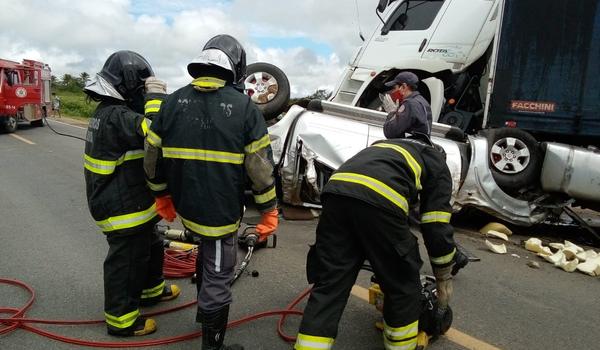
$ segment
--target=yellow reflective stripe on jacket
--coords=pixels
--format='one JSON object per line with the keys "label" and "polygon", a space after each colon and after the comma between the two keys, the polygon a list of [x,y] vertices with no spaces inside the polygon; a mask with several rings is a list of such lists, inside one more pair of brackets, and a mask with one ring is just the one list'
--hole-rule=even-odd
{"label": "yellow reflective stripe on jacket", "polygon": [[146,139],[152,146],[159,147],[159,149],[162,145],[162,140],[156,133],[151,130],[148,130],[148,133]]}
{"label": "yellow reflective stripe on jacket", "polygon": [[116,160],[103,160],[94,158],[84,153],[84,168],[94,173],[102,175],[110,175],[115,171],[116,167],[122,164],[126,161],[141,159],[144,157],[144,150],[131,150],[133,151],[128,151]]}
{"label": "yellow reflective stripe on jacket", "polygon": [[273,187],[273,188],[265,193],[261,194],[254,194],[253,196],[256,204],[259,204],[266,203],[276,198],[276,190],[274,186]]}
{"label": "yellow reflective stripe on jacket", "polygon": [[408,204],[406,198],[384,183],[374,178],[365,175],[353,173],[335,173],[330,177],[330,181],[341,181],[354,183],[362,185],[374,191],[390,201],[401,209],[402,209],[405,214],[408,214]]}
{"label": "yellow reflective stripe on jacket", "polygon": [[373,145],[373,146],[382,148],[386,148],[394,150],[403,155],[409,166],[413,172],[415,179],[415,184],[417,189],[421,191],[422,187],[420,180],[422,169],[418,161],[414,158],[410,152],[398,145],[386,143],[378,143]]}
{"label": "yellow reflective stripe on jacket", "polygon": [[327,350],[332,349],[334,342],[334,338],[323,337],[307,335],[299,333],[296,341],[294,349],[299,350],[315,350],[319,349],[320,350],[324,349]]}
{"label": "yellow reflective stripe on jacket", "polygon": [[131,326],[140,315],[139,309],[121,316],[114,316],[109,314],[105,312],[105,319],[108,324],[116,328],[122,329]]}
{"label": "yellow reflective stripe on jacket", "polygon": [[440,257],[431,257],[430,255],[430,263],[438,265],[442,265],[450,263],[453,259],[456,252],[456,248],[454,248],[451,253],[448,254]]}
{"label": "yellow reflective stripe on jacket", "polygon": [[245,146],[245,153],[248,154],[254,153],[263,148],[270,146],[270,138],[268,134],[266,134],[261,138]]}
{"label": "yellow reflective stripe on jacket", "polygon": [[141,124],[142,132],[144,137],[146,137],[151,124],[151,120],[147,118],[144,118]]}
{"label": "yellow reflective stripe on jacket", "polygon": [[156,192],[164,190],[167,188],[167,184],[166,183],[156,184],[149,181],[147,181],[147,186],[148,184],[149,189]]}
{"label": "yellow reflective stripe on jacket", "polygon": [[220,88],[225,86],[226,82],[225,80],[220,79],[212,77],[198,77],[191,82],[191,85],[196,86],[202,88]]}
{"label": "yellow reflective stripe on jacket", "polygon": [[389,340],[394,341],[400,341],[404,340],[408,338],[416,337],[418,333],[418,320],[405,326],[399,327],[392,327],[388,325],[384,321],[384,334]]}
{"label": "yellow reflective stripe on jacket", "polygon": [[426,212],[422,214],[421,218],[421,222],[422,224],[429,223],[449,223],[451,218],[451,213],[447,212],[439,211],[433,211],[429,212]]}
{"label": "yellow reflective stripe on jacket", "polygon": [[182,221],[185,226],[196,233],[204,236],[211,237],[218,237],[226,235],[231,233],[237,231],[239,224],[239,220],[235,223],[227,225],[221,226],[208,226],[199,224],[187,219],[181,217]]}
{"label": "yellow reflective stripe on jacket", "polygon": [[96,221],[96,224],[101,228],[103,232],[109,232],[117,230],[130,228],[138,226],[143,224],[153,219],[157,215],[156,210],[155,204],[152,204],[152,206],[146,210],[123,215],[116,216],[100,221]]}
{"label": "yellow reflective stripe on jacket", "polygon": [[147,289],[143,289],[142,292],[141,299],[153,298],[154,297],[160,296],[163,292],[165,285],[165,281],[163,280],[160,284],[152,288]]}
{"label": "yellow reflective stripe on jacket", "polygon": [[159,112],[161,105],[163,101],[158,99],[151,99],[153,100],[148,100],[145,104],[145,114]]}
{"label": "yellow reflective stripe on jacket", "polygon": [[171,158],[206,161],[224,163],[239,164],[243,164],[244,158],[244,154],[210,150],[202,149],[167,147],[163,147],[163,157],[167,158]]}

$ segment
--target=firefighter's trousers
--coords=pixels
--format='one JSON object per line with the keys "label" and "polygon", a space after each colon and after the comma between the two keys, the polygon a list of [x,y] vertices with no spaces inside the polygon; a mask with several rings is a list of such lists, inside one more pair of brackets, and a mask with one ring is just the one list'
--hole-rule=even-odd
{"label": "firefighter's trousers", "polygon": [[418,329],[418,320],[421,310],[421,287],[419,272],[422,263],[418,249],[417,239],[409,230],[406,216],[394,215],[362,201],[344,196],[328,194],[323,205],[323,210],[317,228],[315,245],[311,249],[307,258],[307,275],[309,282],[314,284],[308,303],[305,309],[295,349],[330,349],[337,334],[338,324],[359,271],[365,260],[369,260],[384,294],[384,343],[387,349],[415,349]]}
{"label": "firefighter's trousers", "polygon": [[163,263],[164,253],[163,242],[153,230],[153,225],[148,225],[140,232],[127,235],[111,234],[107,235],[109,250],[104,265],[105,316],[108,327],[118,330],[126,328],[132,325],[140,314],[139,308],[141,299],[148,302],[160,299],[165,283],[163,277]]}
{"label": "firefighter's trousers", "polygon": [[210,313],[220,309],[232,302],[231,285],[237,260],[236,235],[230,235],[225,238],[219,239],[200,239],[198,256],[196,260],[197,289],[198,293],[198,314],[205,312]]}

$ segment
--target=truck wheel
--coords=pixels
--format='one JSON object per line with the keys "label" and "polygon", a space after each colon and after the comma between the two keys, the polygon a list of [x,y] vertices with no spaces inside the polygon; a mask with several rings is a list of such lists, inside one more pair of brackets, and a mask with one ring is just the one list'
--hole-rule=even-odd
{"label": "truck wheel", "polygon": [[44,125],[43,119],[38,119],[40,120],[35,120],[30,122],[30,125],[36,127],[43,127]]}
{"label": "truck wheel", "polygon": [[511,128],[492,129],[488,134],[490,165],[494,179],[501,189],[510,194],[529,187],[538,185],[543,157],[542,149],[533,136],[523,130]]}
{"label": "truck wheel", "polygon": [[247,66],[247,76],[244,82],[244,91],[258,107],[267,121],[276,117],[285,110],[289,101],[290,93],[290,89],[289,82],[285,74],[277,67],[271,64],[265,63],[254,63]]}
{"label": "truck wheel", "polygon": [[37,120],[31,121],[31,126],[38,127],[43,127],[44,125],[44,120],[47,116],[47,112],[45,107],[43,107],[42,111],[42,115],[41,119]]}
{"label": "truck wheel", "polygon": [[10,116],[6,118],[4,126],[6,132],[11,133],[15,132],[17,129],[17,121],[16,117],[12,116]]}

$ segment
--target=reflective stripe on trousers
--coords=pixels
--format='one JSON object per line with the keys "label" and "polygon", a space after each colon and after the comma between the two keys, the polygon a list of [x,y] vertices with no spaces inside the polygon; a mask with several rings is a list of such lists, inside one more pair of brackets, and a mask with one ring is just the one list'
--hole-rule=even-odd
{"label": "reflective stripe on trousers", "polygon": [[305,334],[299,333],[294,347],[295,350],[326,350],[331,349],[334,343],[334,338],[323,337],[307,335]]}
{"label": "reflective stripe on trousers", "polygon": [[109,314],[105,312],[105,317],[106,323],[116,328],[122,329],[129,327],[134,324],[135,321],[140,315],[139,309],[121,316],[114,316]]}
{"label": "reflective stripe on trousers", "polygon": [[405,326],[397,327],[390,327],[384,320],[384,332],[383,330],[384,345],[386,350],[411,350],[415,349],[417,344],[418,324],[418,320]]}
{"label": "reflective stripe on trousers", "polygon": [[165,282],[163,280],[160,284],[154,287],[147,289],[143,289],[142,292],[141,299],[153,298],[154,297],[160,296],[163,292],[165,286]]}

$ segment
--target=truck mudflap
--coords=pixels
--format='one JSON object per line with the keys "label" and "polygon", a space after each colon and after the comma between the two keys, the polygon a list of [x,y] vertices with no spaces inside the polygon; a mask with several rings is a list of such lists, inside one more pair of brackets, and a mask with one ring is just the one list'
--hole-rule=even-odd
{"label": "truck mudflap", "polygon": [[546,150],[541,173],[541,184],[544,191],[565,193],[574,199],[593,202],[600,204],[600,152],[596,152],[579,147],[563,144],[549,142],[542,144]]}
{"label": "truck mudflap", "polygon": [[548,212],[534,203],[514,198],[503,192],[495,182],[488,163],[489,162],[487,154],[488,144],[486,138],[478,136],[469,136],[469,142],[471,146],[471,158],[468,171],[465,179],[457,195],[454,205],[454,210],[459,210],[461,206],[465,206],[470,205],[508,222],[523,226],[530,226],[534,224],[542,222],[547,216]]}

